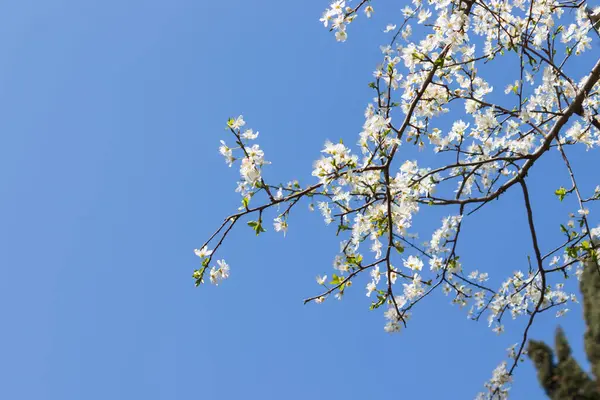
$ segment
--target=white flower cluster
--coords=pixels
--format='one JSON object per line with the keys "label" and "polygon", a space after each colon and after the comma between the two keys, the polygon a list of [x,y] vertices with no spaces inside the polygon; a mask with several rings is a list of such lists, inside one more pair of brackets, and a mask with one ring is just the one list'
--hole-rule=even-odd
{"label": "white flower cluster", "polygon": [[[585,199],[572,177],[571,189],[557,189],[560,201],[569,196],[577,200],[578,216],[560,229],[566,236],[565,245],[541,258],[536,231],[527,232],[534,240],[537,260],[528,273],[513,272],[496,291],[489,286],[489,272],[463,267],[457,247],[465,219],[512,188],[522,188],[526,210],[531,218],[527,188],[528,170],[552,148],[560,152],[570,176],[574,176],[564,148],[575,145],[595,150],[600,144],[600,59],[586,76],[576,78],[566,75],[577,56],[590,53],[593,29],[582,4],[552,0],[514,0],[481,2],[466,0],[413,0],[401,10],[402,19],[385,27],[391,39],[388,45],[381,47],[382,62],[376,67],[370,85],[376,96],[366,107],[357,152],[342,142],[326,142],[320,158],[312,166],[316,184],[303,188],[298,183],[270,186],[263,181],[264,154],[257,144],[250,144],[259,134],[246,129],[242,116],[227,122],[236,139],[236,148],[229,148],[223,140],[220,151],[229,166],[241,158],[239,191],[244,196],[240,212],[229,217],[212,238],[222,234],[219,245],[238,219],[255,212],[259,220],[247,222],[258,234],[263,232],[262,215],[271,205],[282,213],[273,218],[274,231],[287,233],[289,210],[303,198],[310,198],[310,209],[317,207],[327,225],[337,226],[337,232],[342,238],[329,283],[326,275],[316,277],[323,292],[305,301],[321,303],[332,295],[339,300],[359,276],[366,277],[366,293],[373,309],[385,306],[386,332],[399,332],[422,299],[438,288],[462,308],[470,304],[469,317],[477,320],[487,312],[489,324],[497,334],[504,330],[503,315],[535,317],[537,313],[553,309],[558,317],[567,313],[566,303],[577,301],[574,295],[566,293],[560,277],[576,266],[575,276],[581,274],[583,263],[595,248],[592,238],[600,236],[600,227],[590,229],[591,201],[600,200],[600,185],[589,199]],[[361,12],[369,17],[375,12],[369,0],[334,0],[320,20],[342,42],[347,39],[347,27]],[[510,348],[511,366],[504,362],[495,370],[483,398],[505,398],[523,345]],[[419,212],[430,207],[455,207],[424,244],[415,242],[421,232],[413,226]],[[514,68],[506,66],[502,99],[492,95],[498,75],[487,81],[485,63],[494,61],[501,65],[514,63]],[[222,261],[210,269],[211,282],[216,284],[229,276],[229,267]],[[202,258],[203,268],[194,273],[198,284],[210,262],[211,252],[204,247],[196,253]],[[269,201],[259,207],[249,208],[248,201],[261,191]]]}
{"label": "white flower cluster", "polygon": [[[492,326],[495,322],[494,331],[500,333],[504,331],[504,327],[501,323],[502,318],[507,311],[513,319],[521,315],[530,315],[536,310],[543,310],[563,305],[569,300],[577,302],[575,295],[564,292],[562,283],[557,283],[554,289],[547,283],[543,282],[542,274],[538,273],[529,273],[527,277],[521,271],[517,271],[502,284],[499,291],[493,298],[489,306],[488,325]],[[556,313],[558,317],[564,315],[569,309],[563,308]],[[481,302],[478,308],[483,308]]]}
{"label": "white flower cluster", "polygon": [[[352,22],[356,15],[350,7],[346,7],[346,0],[335,0],[323,14],[320,20],[326,28],[331,24],[331,29],[335,31],[336,40],[343,42],[347,39],[346,25]],[[373,11],[372,7],[366,9],[367,16],[370,16]]]}
{"label": "white flower cluster", "polygon": [[[196,286],[204,282],[204,275],[210,262],[213,251],[204,246],[200,249],[195,249],[194,252],[202,261],[202,268],[194,271],[193,277],[196,281]],[[221,281],[226,279],[229,277],[230,269],[229,265],[223,260],[218,260],[217,263],[218,267],[212,266],[209,273],[210,282],[215,285],[218,285]]]}
{"label": "white flower cluster", "polygon": [[255,132],[251,129],[242,130],[246,123],[241,115],[234,119],[232,117],[227,123],[228,128],[235,136],[238,147],[232,148],[228,147],[224,140],[221,140],[221,144],[219,151],[224,157],[227,163],[230,168],[236,159],[233,154],[234,151],[241,151],[242,155],[241,158],[240,173],[242,180],[238,182],[238,187],[236,191],[240,192],[243,196],[247,196],[252,189],[260,186],[262,179],[261,174],[262,166],[269,163],[264,158],[264,153],[260,148],[258,144],[249,145],[248,142],[257,138],[260,132]]}
{"label": "white flower cluster", "polygon": [[218,267],[212,266],[210,272],[210,280],[212,284],[218,285],[219,282],[228,278],[229,276],[229,272],[230,268],[228,264],[223,260],[217,260]]}
{"label": "white flower cluster", "polygon": [[346,168],[352,168],[356,167],[358,158],[356,155],[350,155],[350,150],[342,143],[334,144],[330,142],[326,142],[325,147],[322,151],[325,155],[314,163],[314,167],[312,175],[319,178],[320,182],[325,185],[329,184],[333,180],[339,177],[339,173]]}
{"label": "white flower cluster", "polygon": [[442,226],[435,231],[429,244],[431,251],[438,253],[445,253],[451,250],[447,246],[448,242],[455,233],[462,219],[462,216],[449,216],[443,220]]}
{"label": "white flower cluster", "polygon": [[475,400],[484,400],[492,398],[498,400],[508,399],[509,389],[510,389],[509,385],[513,379],[507,371],[507,362],[502,362],[493,370],[492,377],[484,386],[488,389],[488,393],[479,393]]}

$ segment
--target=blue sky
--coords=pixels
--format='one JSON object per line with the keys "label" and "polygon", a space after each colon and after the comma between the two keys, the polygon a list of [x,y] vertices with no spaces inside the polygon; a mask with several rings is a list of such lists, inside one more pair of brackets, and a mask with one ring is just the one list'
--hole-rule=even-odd
{"label": "blue sky", "polygon": [[[465,312],[449,306],[448,299],[435,297],[419,307],[409,328],[400,335],[384,334],[382,313],[369,311],[362,283],[341,302],[329,301],[320,306],[302,305],[302,299],[317,292],[314,276],[331,272],[331,261],[338,247],[333,226],[327,229],[318,215],[305,213],[290,219],[291,230],[285,239],[271,230],[257,239],[249,228],[234,230],[221,255],[232,265],[232,277],[220,287],[194,288],[191,273],[199,264],[192,252],[240,202],[234,191],[237,170],[227,168],[217,150],[228,116],[243,114],[249,126],[261,131],[260,143],[272,165],[265,173],[271,183],[298,178],[305,184],[325,139],[355,141],[363,121],[363,109],[373,95],[367,84],[379,59],[378,45],[388,39],[380,31],[390,21],[382,8],[371,23],[352,27],[349,42],[340,45],[317,21],[327,2],[155,0],[105,1],[57,0],[50,2],[24,0],[2,4],[0,16],[0,188],[0,269],[0,296],[4,327],[0,332],[1,399],[83,399],[353,399],[390,398],[406,399],[473,398],[520,332],[497,337],[484,324],[467,321]],[[502,276],[524,266],[529,243],[517,231],[525,222],[514,206],[518,198],[511,194],[473,221],[464,239],[473,245],[462,261]],[[565,171],[549,169],[533,173],[534,199],[541,212],[559,217],[539,220],[540,231],[554,232],[572,208],[557,204],[551,195],[557,176],[567,185]],[[557,323],[563,324],[581,360],[582,310],[573,306],[570,314],[558,322],[550,314],[542,316],[532,336],[549,340]],[[528,361],[518,371],[514,399],[544,399]],[[588,155],[575,163],[584,176],[592,158]]]}

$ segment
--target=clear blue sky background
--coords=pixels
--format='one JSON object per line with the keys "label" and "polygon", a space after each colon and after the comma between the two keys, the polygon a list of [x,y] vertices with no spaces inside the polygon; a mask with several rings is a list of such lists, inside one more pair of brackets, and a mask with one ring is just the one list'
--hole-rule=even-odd
{"label": "clear blue sky background", "polygon": [[[352,28],[349,42],[339,45],[317,21],[327,2],[162,0],[61,0],[47,1],[21,0],[0,6],[0,243],[0,299],[3,323],[0,332],[0,398],[45,400],[106,399],[471,399],[482,387],[517,335],[495,336],[484,323],[471,322],[445,298],[433,298],[419,307],[408,330],[397,336],[384,334],[382,313],[369,311],[361,280],[342,302],[303,306],[301,299],[317,293],[314,275],[331,272],[331,261],[338,247],[333,227],[327,228],[316,213],[293,218],[287,239],[271,231],[257,239],[248,228],[234,231],[222,254],[232,266],[232,277],[220,287],[194,288],[191,273],[200,261],[191,253],[240,202],[234,191],[238,171],[226,167],[217,149],[227,117],[243,113],[250,126],[261,131],[260,142],[272,164],[265,174],[272,183],[307,177],[325,139],[355,141],[363,121],[362,112],[373,93],[366,87],[379,57],[378,45],[388,39],[380,32],[399,8],[378,9],[375,21]],[[501,277],[517,268],[525,269],[529,240],[515,232],[525,223],[515,196],[509,195],[469,224],[465,238],[472,245],[463,262]],[[534,172],[535,201],[540,211],[557,218],[538,218],[541,231],[556,232],[545,249],[560,241],[556,222],[566,222],[569,208],[552,199],[552,175],[567,186],[564,170]],[[581,360],[581,309],[573,306],[571,314],[559,321],[549,314],[540,318],[533,337],[550,339],[557,322],[563,323]],[[543,399],[528,361],[518,372],[514,399]],[[590,167],[578,161],[581,174]],[[524,319],[508,328],[523,327]]]}

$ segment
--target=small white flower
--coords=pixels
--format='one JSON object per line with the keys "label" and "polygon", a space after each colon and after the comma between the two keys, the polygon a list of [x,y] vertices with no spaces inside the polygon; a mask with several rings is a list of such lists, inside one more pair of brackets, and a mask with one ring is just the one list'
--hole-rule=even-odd
{"label": "small white flower", "polygon": [[240,167],[240,173],[242,177],[248,184],[253,185],[261,179],[260,170],[256,166],[254,162],[249,158],[244,158]]}
{"label": "small white flower", "polygon": [[217,263],[219,268],[214,267],[216,266],[211,267],[210,274],[210,282],[215,285],[219,284],[221,280],[224,280],[228,278],[230,273],[230,268],[228,264],[223,260],[218,260]]}
{"label": "small white flower", "polygon": [[277,200],[281,200],[283,197],[283,189],[280,187],[277,191],[274,197]]}
{"label": "small white flower", "polygon": [[325,276],[318,276],[317,275],[316,280],[319,285],[324,285],[326,281],[327,277],[327,275],[323,275]]}
{"label": "small white flower", "polygon": [[219,266],[219,268],[222,279],[226,279],[229,277],[230,269],[229,265],[223,260],[218,260],[217,263]]}
{"label": "small white flower", "polygon": [[259,134],[259,132],[254,133],[252,129],[248,129],[242,133],[241,136],[243,138],[249,140],[253,140],[257,138]]}
{"label": "small white flower", "polygon": [[225,142],[222,140],[220,141],[221,145],[219,149],[220,154],[224,156],[225,159],[228,166],[231,167],[233,163],[234,159],[232,149],[227,146]]}
{"label": "small white flower", "polygon": [[208,249],[207,246],[205,246],[201,248],[203,249],[195,249],[194,251],[195,255],[201,258],[203,258],[209,256],[213,253],[213,251]]}
{"label": "small white flower", "polygon": [[335,37],[337,41],[341,42],[345,42],[347,39],[347,34],[345,30],[338,29],[335,34]]}
{"label": "small white flower", "polygon": [[562,309],[558,311],[557,310],[556,317],[558,318],[563,316],[570,310],[567,308],[563,308],[565,309]]}
{"label": "small white flower", "polygon": [[421,10],[418,15],[418,24],[421,24],[425,22],[432,14],[430,10],[428,8],[427,10],[421,9]]}
{"label": "small white flower", "polygon": [[219,274],[217,268],[213,266],[210,271],[210,282],[215,285],[218,285]]}
{"label": "small white flower", "polygon": [[519,86],[519,82],[517,79],[514,83],[507,85],[504,92],[505,94],[509,94],[512,91],[516,92],[518,90]]}
{"label": "small white flower", "polygon": [[405,6],[402,10],[402,12],[404,17],[409,17],[413,15],[415,11],[409,6]]}
{"label": "small white flower", "polygon": [[380,275],[382,274],[379,270],[379,266],[377,265],[376,267],[371,270],[370,274],[375,284],[379,283],[380,279]]}
{"label": "small white flower", "polygon": [[570,299],[572,302],[579,303],[575,294],[571,294],[570,297]]}
{"label": "small white flower", "polygon": [[274,219],[274,230],[277,232],[283,231],[285,237],[286,234],[288,229],[288,225],[286,220],[281,218],[282,217],[278,217]]}
{"label": "small white flower", "polygon": [[412,270],[417,271],[421,271],[423,267],[423,263],[418,257],[414,256],[409,256],[408,259],[403,262],[404,266]]}
{"label": "small white flower", "polygon": [[370,297],[371,293],[376,290],[376,284],[372,281],[368,283],[366,287],[367,291],[366,296],[369,297]]}
{"label": "small white flower", "polygon": [[230,128],[235,130],[239,129],[245,125],[245,122],[242,115],[239,115],[235,120],[231,119],[228,121],[228,125]]}

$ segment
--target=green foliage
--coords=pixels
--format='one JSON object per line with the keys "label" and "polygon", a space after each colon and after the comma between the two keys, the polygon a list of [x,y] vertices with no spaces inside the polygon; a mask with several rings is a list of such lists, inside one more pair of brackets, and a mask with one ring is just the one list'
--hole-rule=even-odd
{"label": "green foliage", "polygon": [[257,221],[249,221],[247,224],[251,227],[252,227],[255,232],[257,236],[261,233],[267,231],[263,228],[262,224],[262,220],[260,219]]}
{"label": "green foliage", "polygon": [[561,187],[555,191],[555,195],[557,195],[560,201],[563,201],[568,192],[567,191],[564,187]]}
{"label": "green foliage", "polygon": [[339,276],[334,273],[333,275],[332,273],[332,279],[330,282],[331,285],[338,285],[342,283],[344,279],[344,278]]}
{"label": "green foliage", "polygon": [[387,293],[382,290],[378,290],[377,293],[378,293],[377,297],[377,301],[372,303],[370,306],[370,310],[373,310],[378,308],[385,303],[385,301],[387,298]]}

